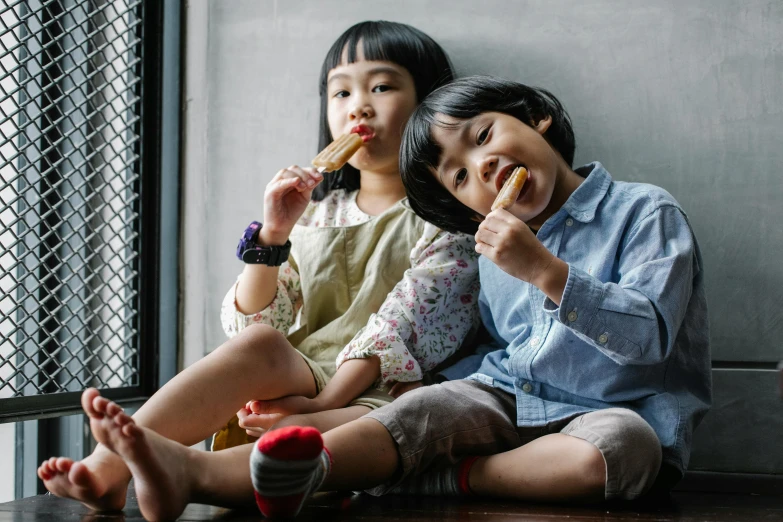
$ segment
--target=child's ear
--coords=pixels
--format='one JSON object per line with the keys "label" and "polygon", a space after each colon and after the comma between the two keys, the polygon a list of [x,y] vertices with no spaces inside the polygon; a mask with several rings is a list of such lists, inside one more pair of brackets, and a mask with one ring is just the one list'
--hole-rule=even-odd
{"label": "child's ear", "polygon": [[540,135],[544,135],[545,133],[551,125],[552,121],[552,116],[548,115],[537,122],[533,127]]}

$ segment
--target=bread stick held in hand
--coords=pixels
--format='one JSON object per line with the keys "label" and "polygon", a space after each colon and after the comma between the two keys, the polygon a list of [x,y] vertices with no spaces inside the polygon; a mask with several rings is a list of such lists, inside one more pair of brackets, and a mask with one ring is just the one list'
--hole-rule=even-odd
{"label": "bread stick held in hand", "polygon": [[514,169],[509,178],[503,186],[497,196],[491,207],[491,211],[501,208],[507,209],[516,201],[527,179],[528,173],[525,167],[519,166]]}
{"label": "bread stick held in hand", "polygon": [[320,152],[312,161],[312,165],[318,168],[318,172],[331,172],[340,169],[356,153],[363,143],[362,137],[356,133],[351,133],[340,136]]}

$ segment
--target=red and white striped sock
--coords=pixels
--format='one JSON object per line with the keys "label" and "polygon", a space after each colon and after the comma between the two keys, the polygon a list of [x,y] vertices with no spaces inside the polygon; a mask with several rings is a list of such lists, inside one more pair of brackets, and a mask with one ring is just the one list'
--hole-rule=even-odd
{"label": "red and white striped sock", "polygon": [[292,426],[268,432],[255,443],[250,458],[250,468],[257,506],[266,517],[295,517],[312,493],[316,492],[330,471],[331,461],[319,431],[311,427]]}

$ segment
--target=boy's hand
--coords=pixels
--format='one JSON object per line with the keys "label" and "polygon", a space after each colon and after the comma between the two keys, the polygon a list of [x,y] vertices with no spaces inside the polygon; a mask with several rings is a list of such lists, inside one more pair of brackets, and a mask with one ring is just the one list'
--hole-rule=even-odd
{"label": "boy's hand", "polygon": [[423,386],[423,383],[420,379],[419,381],[409,382],[396,382],[391,388],[388,393],[388,394],[396,399],[405,393],[413,390]]}
{"label": "boy's hand", "polygon": [[489,213],[481,224],[475,236],[476,242],[476,251],[488,258],[506,273],[536,286],[559,305],[568,275],[568,265],[548,251],[526,224],[504,209],[498,209]]}
{"label": "boy's hand", "polygon": [[294,226],[308,205],[313,189],[323,180],[323,176],[313,168],[301,168],[294,165],[277,173],[266,187],[264,195],[264,225],[259,235],[259,240],[266,245],[283,245],[288,238]]}

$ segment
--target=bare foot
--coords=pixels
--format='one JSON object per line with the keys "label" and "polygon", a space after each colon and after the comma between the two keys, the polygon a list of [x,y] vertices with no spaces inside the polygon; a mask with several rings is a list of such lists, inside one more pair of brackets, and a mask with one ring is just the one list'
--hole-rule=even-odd
{"label": "bare foot", "polygon": [[105,446],[119,455],[123,459],[133,475],[139,507],[143,516],[148,520],[174,520],[182,513],[187,504],[190,493],[185,467],[188,457],[188,448],[165,438],[150,430],[140,427],[116,404],[99,396],[93,402],[93,412],[91,424],[94,434],[98,431]]}
{"label": "bare foot", "polygon": [[[56,496],[78,500],[91,509],[102,511],[122,510],[125,504],[127,488],[131,476],[128,468],[119,456],[99,446],[93,454],[81,461],[75,462],[71,459],[63,457],[54,457],[42,463],[38,470],[38,475],[43,481],[46,488]],[[98,413],[93,404],[96,398],[105,401],[93,387],[82,393],[82,406],[90,418],[91,427],[97,441],[102,442],[101,438],[105,438],[100,424],[95,420],[103,417],[103,413]]]}

